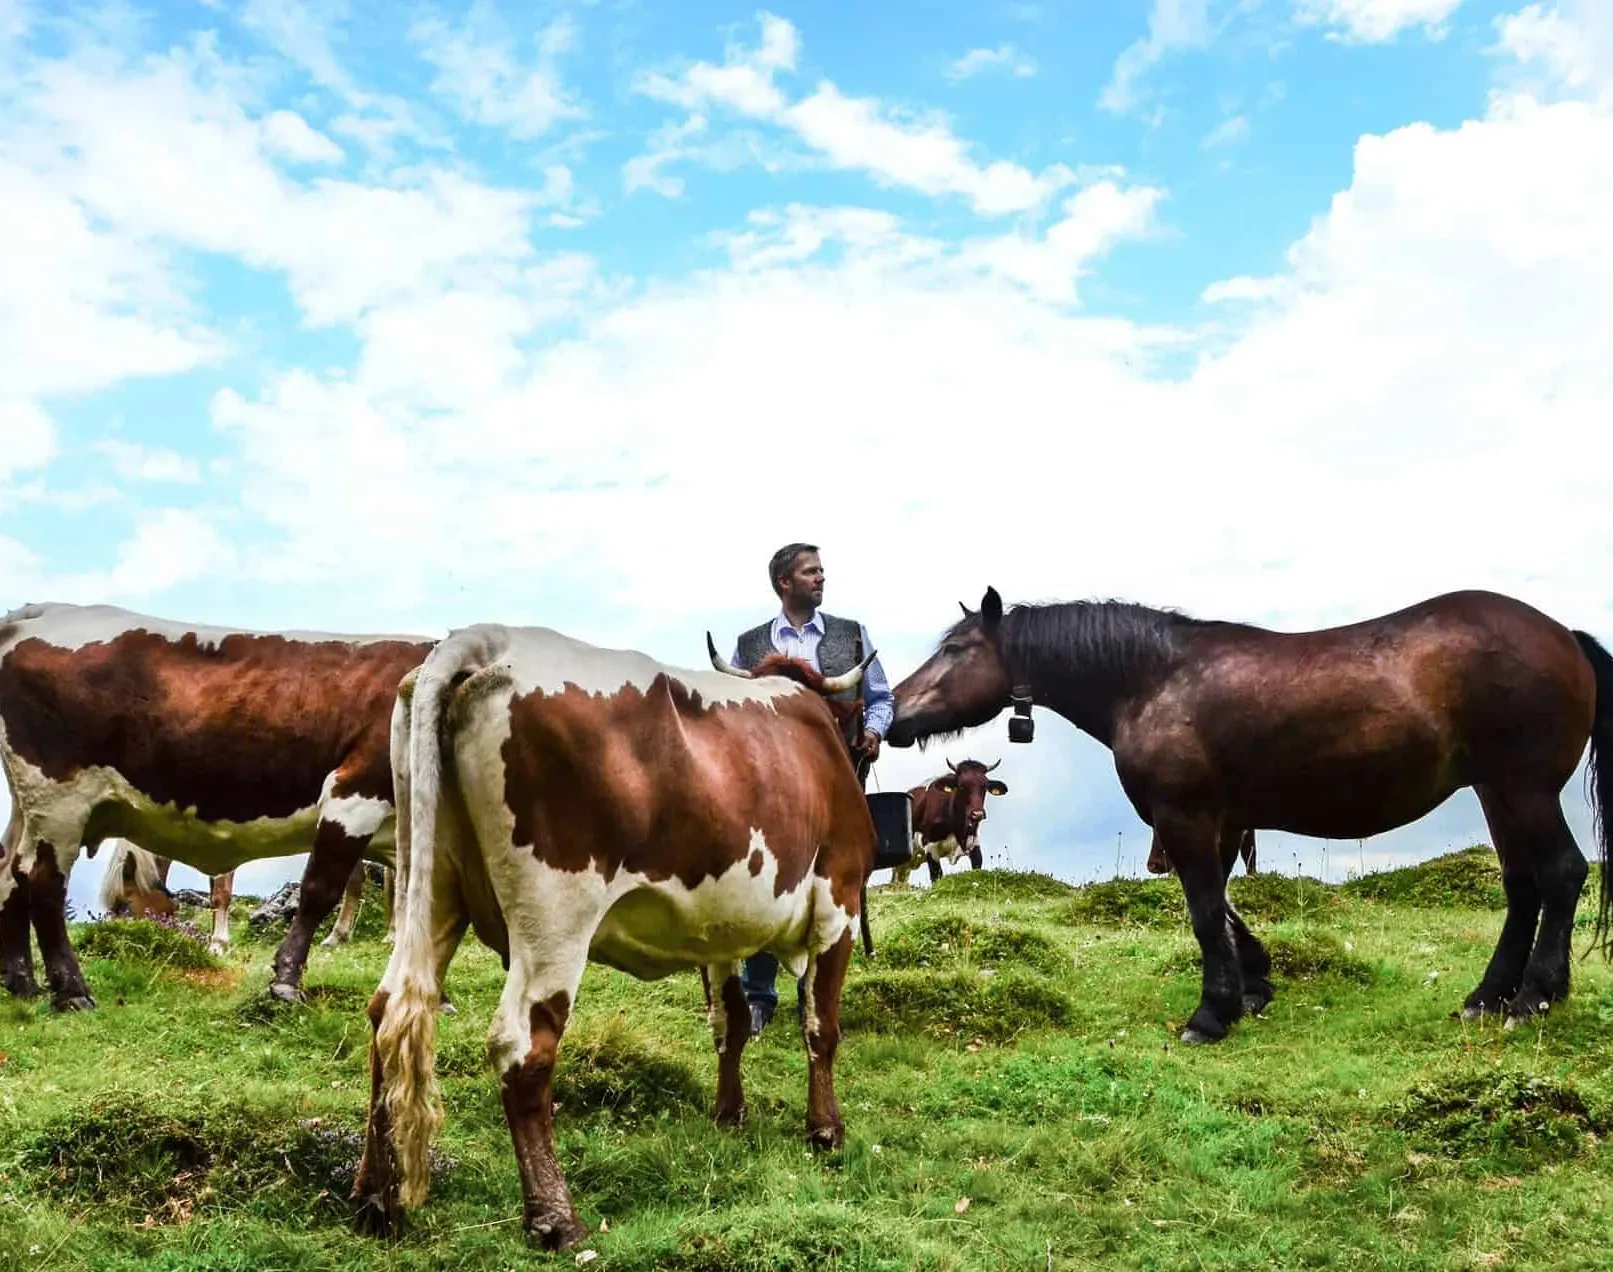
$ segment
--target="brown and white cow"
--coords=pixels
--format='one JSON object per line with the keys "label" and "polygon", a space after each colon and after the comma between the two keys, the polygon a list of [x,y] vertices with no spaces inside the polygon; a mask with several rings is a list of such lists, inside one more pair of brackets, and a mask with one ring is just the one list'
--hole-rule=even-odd
{"label": "brown and white cow", "polygon": [[[1222,861],[1223,870],[1229,879],[1238,857],[1243,860],[1246,873],[1251,876],[1256,875],[1256,842],[1254,829],[1244,829],[1233,841],[1229,836],[1225,842],[1236,843],[1236,856]],[[1151,874],[1166,875],[1174,873],[1174,869],[1165,854],[1157,835],[1152,836],[1150,850],[1145,867]]]}
{"label": "brown and white cow", "polygon": [[257,632],[183,624],[109,606],[29,605],[0,619],[0,755],[14,803],[0,858],[0,950],[6,987],[14,994],[36,994],[27,928],[31,919],[56,1007],[74,1009],[95,1006],[66,934],[66,876],[81,847],[122,836],[215,877],[252,860],[308,852],[298,913],[275,956],[270,993],[296,999],[312,933],[333,907],[361,856],[391,864],[393,811],[389,743],[390,717],[400,679],[419,664],[434,642],[413,636]]}
{"label": "brown and white cow", "polygon": [[1005,796],[1009,788],[1001,780],[988,777],[1000,765],[1000,760],[988,766],[970,758],[955,766],[947,759],[949,772],[909,791],[912,813],[914,856],[908,864],[893,869],[893,883],[905,885],[912,869],[922,862],[927,865],[931,882],[941,878],[941,860],[953,865],[961,855],[967,855],[974,869],[982,867],[983,858],[978,836],[979,826],[986,818],[985,804],[988,795]]}
{"label": "brown and white cow", "polygon": [[[145,913],[171,914],[174,908],[166,884],[173,859],[154,855],[124,839],[117,839],[105,866],[98,896],[103,912],[111,917],[127,913],[138,919]],[[362,859],[354,866],[342,895],[341,906],[331,930],[321,945],[330,948],[350,941],[361,908],[367,865]],[[209,877],[212,926],[208,948],[215,953],[224,953],[230,945],[229,920],[235,870]],[[387,942],[393,940],[392,870],[382,867],[382,881],[388,925]]]}
{"label": "brown and white cow", "polygon": [[558,1047],[589,960],[650,980],[699,966],[707,982],[708,1017],[719,1058],[715,1118],[732,1125],[745,1115],[738,1063],[751,1026],[740,977],[742,959],[766,949],[805,981],[804,1035],[808,1060],[807,1128],[814,1146],[839,1146],[844,1136],[832,1080],[841,995],[876,843],[875,828],[836,716],[822,695],[852,688],[868,663],[827,681],[802,663],[787,677],[669,668],[639,653],[593,647],[551,630],[487,625],[455,632],[401,686],[393,727],[394,778],[398,792],[399,939],[370,1007],[372,1089],[365,1149],[354,1191],[363,1219],[384,1229],[426,1196],[429,1141],[441,1118],[434,1076],[435,1007],[441,978],[468,925],[503,957],[509,973],[488,1039],[522,1180],[526,1230],[545,1247],[564,1248],[585,1235],[554,1152],[552,1083]]}

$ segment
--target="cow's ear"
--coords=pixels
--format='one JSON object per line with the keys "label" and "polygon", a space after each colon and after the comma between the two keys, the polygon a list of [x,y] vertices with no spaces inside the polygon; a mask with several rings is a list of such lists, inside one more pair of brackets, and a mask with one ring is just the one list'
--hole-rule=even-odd
{"label": "cow's ear", "polygon": [[1003,611],[1001,598],[994,587],[988,586],[982,601],[981,612],[983,629],[989,634],[994,632],[1001,620]]}
{"label": "cow's ear", "polygon": [[1002,796],[1007,794],[1008,788],[1004,782],[994,779],[990,779],[987,783],[987,790],[989,794],[997,796]]}

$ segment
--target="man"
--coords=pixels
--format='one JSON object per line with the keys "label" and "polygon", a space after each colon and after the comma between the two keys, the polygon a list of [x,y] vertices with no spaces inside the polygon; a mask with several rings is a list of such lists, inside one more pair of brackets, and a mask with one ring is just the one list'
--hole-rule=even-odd
{"label": "man", "polygon": [[[769,562],[769,580],[782,608],[771,620],[740,634],[730,663],[748,671],[774,650],[805,661],[827,676],[839,675],[855,667],[873,646],[866,628],[860,622],[820,612],[825,576],[816,544],[790,543],[775,552]],[[865,701],[864,733],[856,750],[858,778],[865,784],[869,767],[877,759],[882,741],[894,716],[894,701],[886,675],[877,657],[867,668],[860,691]],[[743,981],[751,1013],[751,1035],[756,1037],[772,1018],[777,1008],[777,958],[764,950],[744,962]],[[798,983],[798,1015],[805,1009]]]}

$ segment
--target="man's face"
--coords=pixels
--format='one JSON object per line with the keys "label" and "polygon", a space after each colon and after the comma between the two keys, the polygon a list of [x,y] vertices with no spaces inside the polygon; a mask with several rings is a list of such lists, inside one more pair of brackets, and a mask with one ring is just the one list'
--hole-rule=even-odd
{"label": "man's face", "polygon": [[822,603],[824,587],[824,571],[817,553],[808,552],[798,555],[790,573],[783,582],[784,591],[782,599],[799,607],[817,608]]}

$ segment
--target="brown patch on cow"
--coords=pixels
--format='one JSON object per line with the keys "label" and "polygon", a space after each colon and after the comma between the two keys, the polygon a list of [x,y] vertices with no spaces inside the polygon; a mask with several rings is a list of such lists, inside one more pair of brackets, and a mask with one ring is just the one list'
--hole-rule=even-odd
{"label": "brown patch on cow", "polygon": [[606,697],[569,685],[557,695],[538,690],[510,701],[510,735],[502,745],[504,799],[514,818],[514,840],[552,868],[573,872],[596,869],[608,879],[625,869],[658,883],[674,877],[690,889],[753,856],[752,831],[758,827],[779,865],[774,894],[794,891],[812,868],[821,847],[845,845],[847,868],[835,867],[831,885],[836,902],[853,912],[862,881],[853,857],[861,844],[871,865],[875,841],[872,820],[845,745],[824,699],[810,693],[781,695],[771,702],[707,705],[680,682],[660,673],[644,692],[630,685]]}
{"label": "brown patch on cow", "polygon": [[[31,635],[0,657],[0,707],[9,746],[55,781],[65,781],[89,767],[114,769],[155,802],[193,810],[203,820],[244,822],[263,817],[284,817],[317,803],[326,774],[340,772],[339,793],[391,799],[390,718],[398,681],[432,649],[432,642],[299,641],[279,635],[231,634],[212,646],[188,634],[174,640],[142,628],[73,650]],[[122,833],[113,814],[105,833]]]}

